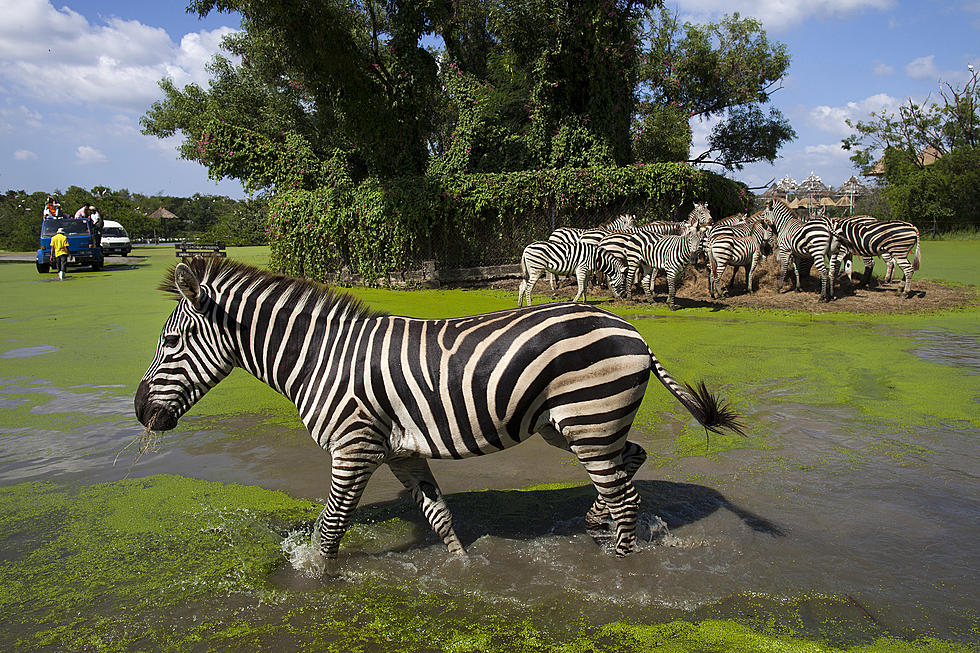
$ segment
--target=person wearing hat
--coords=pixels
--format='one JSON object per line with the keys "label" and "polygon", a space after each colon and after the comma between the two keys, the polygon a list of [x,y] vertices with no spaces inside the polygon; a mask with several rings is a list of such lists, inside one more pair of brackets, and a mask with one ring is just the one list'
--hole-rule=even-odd
{"label": "person wearing hat", "polygon": [[60,280],[63,280],[67,266],[67,262],[69,254],[69,249],[68,240],[64,228],[59,228],[51,240],[51,259],[58,270]]}

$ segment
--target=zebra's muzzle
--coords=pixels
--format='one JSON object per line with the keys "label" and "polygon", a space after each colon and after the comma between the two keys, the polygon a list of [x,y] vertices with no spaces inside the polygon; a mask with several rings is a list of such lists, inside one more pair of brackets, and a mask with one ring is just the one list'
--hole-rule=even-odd
{"label": "zebra's muzzle", "polygon": [[153,430],[164,431],[172,429],[177,425],[178,417],[174,412],[165,406],[148,400],[150,387],[145,379],[139,384],[134,401],[135,414],[140,423]]}

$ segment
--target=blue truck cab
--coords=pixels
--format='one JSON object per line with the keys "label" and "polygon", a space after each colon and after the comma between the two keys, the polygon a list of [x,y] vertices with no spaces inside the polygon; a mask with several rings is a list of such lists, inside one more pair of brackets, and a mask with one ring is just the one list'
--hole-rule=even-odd
{"label": "blue truck cab", "polygon": [[95,247],[93,237],[88,220],[65,217],[45,217],[42,222],[40,237],[40,247],[37,251],[36,265],[38,272],[43,274],[49,272],[51,261],[51,239],[57,232],[59,228],[63,228],[68,241],[69,249],[68,265],[88,266],[97,271],[102,268],[104,260],[101,250]]}

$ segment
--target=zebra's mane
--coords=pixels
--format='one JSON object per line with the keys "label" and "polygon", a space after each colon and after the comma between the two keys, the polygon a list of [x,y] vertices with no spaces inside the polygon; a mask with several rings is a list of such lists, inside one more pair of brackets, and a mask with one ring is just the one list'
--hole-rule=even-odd
{"label": "zebra's mane", "polygon": [[771,198],[770,202],[771,201],[775,202],[781,205],[791,216],[799,218],[799,216],[794,209],[791,208],[786,200],[781,198]]}
{"label": "zebra's mane", "polygon": [[[209,257],[185,259],[181,261],[190,267],[204,287],[213,288],[219,284],[223,286],[234,284],[249,288],[258,293],[275,286],[272,295],[279,297],[287,295],[285,307],[295,306],[301,299],[308,298],[305,303],[307,307],[322,305],[327,309],[338,308],[352,318],[368,318],[387,315],[386,312],[370,308],[354,296],[308,279],[304,279],[278,274],[229,258]],[[177,289],[175,276],[176,264],[169,268],[158,288],[176,301],[182,297]]]}

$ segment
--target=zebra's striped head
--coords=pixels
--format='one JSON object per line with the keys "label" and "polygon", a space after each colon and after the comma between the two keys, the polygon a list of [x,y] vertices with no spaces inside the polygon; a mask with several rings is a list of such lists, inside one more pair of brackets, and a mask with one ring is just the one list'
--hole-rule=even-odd
{"label": "zebra's striped head", "polygon": [[162,289],[177,293],[178,305],[164,325],[157,346],[155,355],[137,390],[134,404],[137,418],[144,426],[159,431],[173,429],[179,420],[205,393],[228,375],[235,365],[236,355],[218,325],[221,310],[203,286],[197,274],[186,263],[179,263],[167,278]]}
{"label": "zebra's striped head", "polygon": [[713,221],[707,203],[695,203],[693,209],[688,217],[687,224],[691,227],[695,227],[700,228],[708,226]]}

